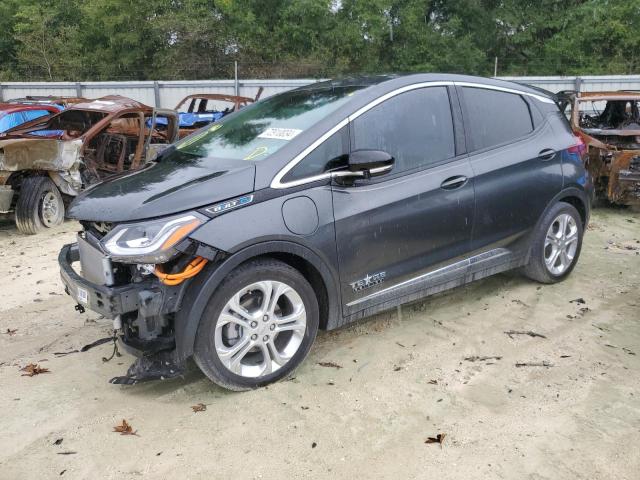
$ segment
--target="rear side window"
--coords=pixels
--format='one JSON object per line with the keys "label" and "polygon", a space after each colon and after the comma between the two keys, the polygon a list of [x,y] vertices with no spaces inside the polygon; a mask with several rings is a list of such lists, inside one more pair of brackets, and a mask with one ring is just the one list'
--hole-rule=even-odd
{"label": "rear side window", "polygon": [[533,123],[528,105],[521,95],[487,89],[467,87],[462,87],[466,111],[465,126],[471,138],[473,150],[478,150],[514,141],[533,132]]}
{"label": "rear side window", "polygon": [[393,97],[368,111],[353,121],[351,130],[353,150],[362,149],[384,150],[395,158],[394,174],[435,164],[455,156],[455,149],[453,123],[448,93],[446,87],[429,87],[413,90]]}

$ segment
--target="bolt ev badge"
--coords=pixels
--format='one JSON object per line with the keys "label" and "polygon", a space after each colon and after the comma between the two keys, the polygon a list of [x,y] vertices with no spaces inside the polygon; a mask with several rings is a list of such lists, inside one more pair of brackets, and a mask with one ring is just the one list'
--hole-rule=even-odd
{"label": "bolt ev badge", "polygon": [[241,197],[223,202],[215,205],[206,209],[209,213],[216,214],[241,206],[245,205],[253,201],[253,195],[247,195]]}
{"label": "bolt ev badge", "polygon": [[382,271],[371,275],[367,274],[364,278],[350,284],[354,292],[357,292],[366,289],[370,288],[383,282],[386,276],[386,272]]}

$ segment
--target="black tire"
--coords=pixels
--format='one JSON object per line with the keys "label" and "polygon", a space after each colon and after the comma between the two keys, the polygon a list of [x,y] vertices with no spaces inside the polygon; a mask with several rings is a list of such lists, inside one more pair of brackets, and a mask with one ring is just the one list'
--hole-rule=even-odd
{"label": "black tire", "polygon": [[[548,284],[559,282],[563,280],[571,273],[578,261],[581,250],[584,230],[581,217],[576,208],[569,204],[562,202],[558,202],[550,208],[542,220],[533,236],[531,247],[529,263],[523,269],[524,274],[529,278],[538,282]],[[551,226],[558,217],[563,214],[567,214],[571,216],[575,222],[577,229],[577,245],[575,253],[569,267],[559,274],[553,273],[547,266],[545,259],[545,240],[548,232]]]}
{"label": "black tire", "polygon": [[[291,374],[307,355],[316,336],[319,324],[319,313],[318,300],[312,287],[302,274],[297,270],[283,262],[273,259],[264,258],[249,261],[232,271],[212,295],[200,321],[197,333],[194,352],[194,360],[206,376],[215,383],[230,390],[239,391],[255,389],[277,381]],[[287,284],[298,294],[304,306],[306,315],[306,328],[298,349],[284,365],[274,372],[260,377],[251,378],[236,374],[224,365],[218,355],[215,344],[215,330],[223,309],[229,300],[236,294],[251,284],[263,281],[275,281]]]}
{"label": "black tire", "polygon": [[[17,228],[22,234],[35,234],[46,229],[59,225],[63,222],[65,209],[63,199],[57,187],[50,178],[42,176],[30,176],[23,179],[21,185],[15,213],[15,220]],[[45,210],[45,200],[52,207]]]}

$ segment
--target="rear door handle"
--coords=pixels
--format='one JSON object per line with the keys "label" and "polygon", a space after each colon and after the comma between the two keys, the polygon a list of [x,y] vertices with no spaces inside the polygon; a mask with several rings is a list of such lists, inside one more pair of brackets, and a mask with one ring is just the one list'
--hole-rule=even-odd
{"label": "rear door handle", "polygon": [[447,190],[453,190],[459,188],[463,186],[467,183],[468,177],[461,175],[447,178],[446,180],[441,183],[441,188]]}
{"label": "rear door handle", "polygon": [[544,149],[539,152],[538,157],[539,159],[543,161],[547,161],[553,159],[556,155],[556,151],[552,149]]}

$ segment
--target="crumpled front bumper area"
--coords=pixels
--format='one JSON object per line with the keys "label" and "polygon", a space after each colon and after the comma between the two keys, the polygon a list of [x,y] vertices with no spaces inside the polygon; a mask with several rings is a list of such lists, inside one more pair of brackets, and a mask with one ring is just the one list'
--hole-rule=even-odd
{"label": "crumpled front bumper area", "polygon": [[[86,279],[74,269],[74,264],[80,262],[80,250],[77,243],[64,245],[59,255],[60,275],[66,291],[77,303],[76,310],[82,312],[87,308],[115,321],[114,324],[120,324],[122,329],[118,333],[118,338],[125,350],[139,358],[129,368],[126,375],[113,378],[110,383],[129,385],[149,380],[164,379],[182,375],[185,367],[184,363],[176,360],[175,342],[171,314],[177,310],[184,286],[169,287],[162,285],[155,276],[139,282],[115,286],[99,285]],[[161,323],[164,327],[153,329]]]}
{"label": "crumpled front bumper area", "polygon": [[140,303],[140,292],[150,289],[152,285],[148,283],[131,284],[120,286],[109,287],[104,285],[98,285],[85,279],[76,272],[72,265],[80,261],[78,243],[65,245],[58,256],[61,278],[65,286],[65,291],[80,305],[111,319],[123,314],[138,310]]}

